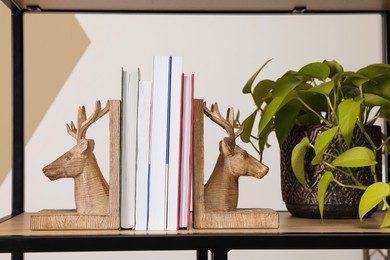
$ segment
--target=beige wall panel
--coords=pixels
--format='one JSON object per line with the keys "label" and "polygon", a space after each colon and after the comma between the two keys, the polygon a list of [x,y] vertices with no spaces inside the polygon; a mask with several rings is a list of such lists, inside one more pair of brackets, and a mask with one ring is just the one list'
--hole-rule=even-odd
{"label": "beige wall panel", "polygon": [[10,10],[0,1],[0,130],[0,156],[1,160],[0,167],[0,186],[11,169],[12,145],[12,109],[11,66],[11,19]]}
{"label": "beige wall panel", "polygon": [[74,15],[58,14],[27,14],[25,17],[25,139],[27,143],[41,120],[60,91],[89,44],[89,40]]}

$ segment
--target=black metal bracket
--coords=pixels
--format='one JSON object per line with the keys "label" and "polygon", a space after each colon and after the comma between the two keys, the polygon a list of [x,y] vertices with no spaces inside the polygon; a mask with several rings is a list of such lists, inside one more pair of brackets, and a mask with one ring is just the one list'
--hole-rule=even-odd
{"label": "black metal bracket", "polygon": [[12,104],[13,132],[12,170],[12,215],[14,216],[24,212],[24,57],[23,53],[24,49],[23,47],[24,43],[23,36],[23,11],[19,9],[16,5],[12,5],[11,12],[12,10],[12,85],[12,92],[13,100]]}

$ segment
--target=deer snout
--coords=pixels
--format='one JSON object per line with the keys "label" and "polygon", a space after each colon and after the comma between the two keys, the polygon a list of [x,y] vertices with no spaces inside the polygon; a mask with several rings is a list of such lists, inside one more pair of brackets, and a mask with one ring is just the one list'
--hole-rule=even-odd
{"label": "deer snout", "polygon": [[48,166],[45,166],[42,170],[46,177],[53,181],[54,180],[58,179],[61,174],[59,174],[60,169],[55,169],[50,165],[46,165]]}
{"label": "deer snout", "polygon": [[253,176],[259,179],[263,178],[268,173],[269,169],[267,166],[261,163],[260,164],[257,168],[256,174]]}

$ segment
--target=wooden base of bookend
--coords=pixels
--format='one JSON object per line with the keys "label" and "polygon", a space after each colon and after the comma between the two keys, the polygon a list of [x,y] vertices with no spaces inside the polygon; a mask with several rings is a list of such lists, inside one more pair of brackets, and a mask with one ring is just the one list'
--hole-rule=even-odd
{"label": "wooden base of bookend", "polygon": [[194,228],[200,229],[205,228],[237,228],[257,228],[262,229],[279,227],[279,217],[277,212],[271,209],[240,209],[225,211],[215,211],[205,208],[204,191],[204,110],[204,101],[198,99],[194,101],[194,149],[193,196],[193,207],[194,214],[193,219]]}
{"label": "wooden base of bookend", "polygon": [[[77,199],[77,192],[88,196],[88,192],[84,193],[80,191],[75,187],[76,201],[76,206],[77,210],[44,210],[36,213],[31,216],[31,221],[30,228],[33,230],[60,230],[93,229],[120,229],[120,100],[110,100],[104,110],[109,109],[110,146],[110,166],[108,200],[107,207],[101,209],[101,203],[98,203],[98,212],[91,207],[82,205],[92,200],[87,198]],[[75,133],[75,127],[73,126],[67,130]],[[100,102],[96,109],[100,106]],[[88,211],[85,213],[82,211]]]}
{"label": "wooden base of bookend", "polygon": [[89,229],[104,230],[119,229],[118,220],[117,216],[105,215],[81,215],[76,212],[76,210],[43,210],[37,213],[36,213],[31,216],[31,226],[30,226],[32,230],[76,230]]}
{"label": "wooden base of bookend", "polygon": [[258,228],[258,229],[277,228],[279,224],[278,217],[278,213],[271,209],[236,209],[238,210],[225,212],[219,211],[213,211],[205,210],[202,214],[197,213],[194,219],[194,228],[204,229],[208,228],[235,229]]}

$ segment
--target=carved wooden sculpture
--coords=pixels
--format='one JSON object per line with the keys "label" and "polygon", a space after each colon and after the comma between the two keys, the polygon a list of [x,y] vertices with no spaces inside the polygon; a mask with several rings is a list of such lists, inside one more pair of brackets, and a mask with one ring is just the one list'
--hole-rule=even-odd
{"label": "carved wooden sculpture", "polygon": [[62,178],[74,178],[75,198],[76,208],[77,214],[89,214],[104,215],[108,213],[109,207],[109,186],[101,172],[93,152],[95,143],[93,139],[86,139],[86,132],[90,126],[109,111],[109,103],[102,111],[100,101],[96,102],[95,110],[87,120],[85,106],[79,107],[78,116],[78,127],[77,129],[72,121],[70,126],[66,125],[69,134],[76,139],[77,143],[76,145],[60,157],[42,169],[44,173],[50,180],[56,180]]}
{"label": "carved wooden sculpture", "polygon": [[[120,136],[119,132],[120,128],[120,101],[108,101],[106,106],[102,109],[100,101],[97,100],[94,112],[87,118],[86,111],[84,105],[78,109],[77,128],[72,121],[67,127],[67,131],[77,142],[75,146],[50,164],[43,168],[44,174],[51,180],[56,180],[62,178],[74,178],[75,197],[76,211],[56,210],[42,211],[32,216],[31,228],[36,230],[43,229],[119,229],[119,164]],[[110,113],[110,186],[108,184],[99,168],[97,161],[93,152],[95,144],[94,140],[86,138],[86,133],[89,127],[107,113]]]}
{"label": "carved wooden sculpture", "polygon": [[252,176],[259,179],[265,176],[269,168],[250,155],[243,149],[236,145],[235,139],[243,132],[243,126],[236,132],[234,132],[234,117],[232,108],[228,108],[226,119],[221,116],[217,103],[215,103],[210,110],[205,105],[204,110],[205,114],[213,121],[222,127],[229,134],[219,144],[220,153],[214,169],[205,187],[204,195],[205,197],[205,209],[219,211],[217,210],[228,211],[236,210],[238,201],[238,178],[241,176]]}
{"label": "carved wooden sculpture", "polygon": [[[241,176],[252,176],[258,178],[264,177],[268,173],[268,168],[235,144],[235,140],[242,132],[243,128],[235,132],[233,125],[233,110],[229,108],[226,118],[222,118],[216,102],[209,110],[202,100],[194,100],[194,177],[194,199],[193,203],[194,207],[194,228],[278,228],[278,215],[273,209],[237,209],[238,195],[238,178]],[[220,153],[214,169],[205,186],[204,181],[204,128],[204,114],[227,131],[228,135],[220,143]]]}

